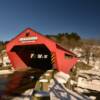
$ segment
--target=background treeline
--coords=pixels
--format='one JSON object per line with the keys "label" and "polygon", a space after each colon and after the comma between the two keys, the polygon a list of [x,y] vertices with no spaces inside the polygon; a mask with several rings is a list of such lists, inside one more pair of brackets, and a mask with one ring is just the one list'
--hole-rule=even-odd
{"label": "background treeline", "polygon": [[56,35],[46,35],[47,37],[52,39],[59,43],[60,44],[65,48],[70,49],[74,49],[76,47],[82,47],[88,45],[88,46],[92,45],[90,46],[95,45],[100,45],[100,40],[92,39],[85,39],[81,38],[81,36],[77,33],[73,32],[71,33],[59,33]]}

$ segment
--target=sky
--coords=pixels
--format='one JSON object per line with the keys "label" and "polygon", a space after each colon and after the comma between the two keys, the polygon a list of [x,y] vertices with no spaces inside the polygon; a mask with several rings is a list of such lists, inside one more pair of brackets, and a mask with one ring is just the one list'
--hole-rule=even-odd
{"label": "sky", "polygon": [[0,40],[7,41],[5,40],[9,40],[14,37],[21,32],[26,28],[30,28],[29,27],[43,34],[51,34],[51,35],[59,33],[68,32],[76,32],[83,38],[95,38],[100,39],[100,0],[0,0]]}

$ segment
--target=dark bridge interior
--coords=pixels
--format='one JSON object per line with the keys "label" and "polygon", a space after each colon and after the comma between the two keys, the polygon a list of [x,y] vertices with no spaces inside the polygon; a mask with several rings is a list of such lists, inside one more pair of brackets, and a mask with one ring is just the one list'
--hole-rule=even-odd
{"label": "dark bridge interior", "polygon": [[16,53],[28,67],[37,68],[43,70],[51,69],[52,68],[51,57],[51,52],[50,51],[45,45],[41,44],[37,44],[35,45],[31,45],[19,46],[15,46],[12,50],[12,52],[16,52]]}

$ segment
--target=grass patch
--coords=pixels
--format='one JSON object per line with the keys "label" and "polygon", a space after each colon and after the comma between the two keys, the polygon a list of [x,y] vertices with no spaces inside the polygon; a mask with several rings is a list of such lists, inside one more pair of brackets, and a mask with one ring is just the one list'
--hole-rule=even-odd
{"label": "grass patch", "polygon": [[89,65],[84,63],[85,62],[79,62],[76,64],[76,68],[80,70],[89,70],[93,67]]}
{"label": "grass patch", "polygon": [[0,70],[11,70],[11,66],[6,66],[8,67],[0,67]]}

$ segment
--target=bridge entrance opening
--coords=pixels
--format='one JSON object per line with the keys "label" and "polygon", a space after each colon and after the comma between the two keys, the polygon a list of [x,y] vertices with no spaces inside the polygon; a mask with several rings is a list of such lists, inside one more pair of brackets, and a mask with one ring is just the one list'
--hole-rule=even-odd
{"label": "bridge entrance opening", "polygon": [[37,68],[43,70],[51,69],[52,67],[51,57],[51,53],[49,49],[43,44],[37,44],[35,45],[30,45],[16,46],[12,49],[12,52],[16,52],[16,53],[20,58],[28,67]]}

